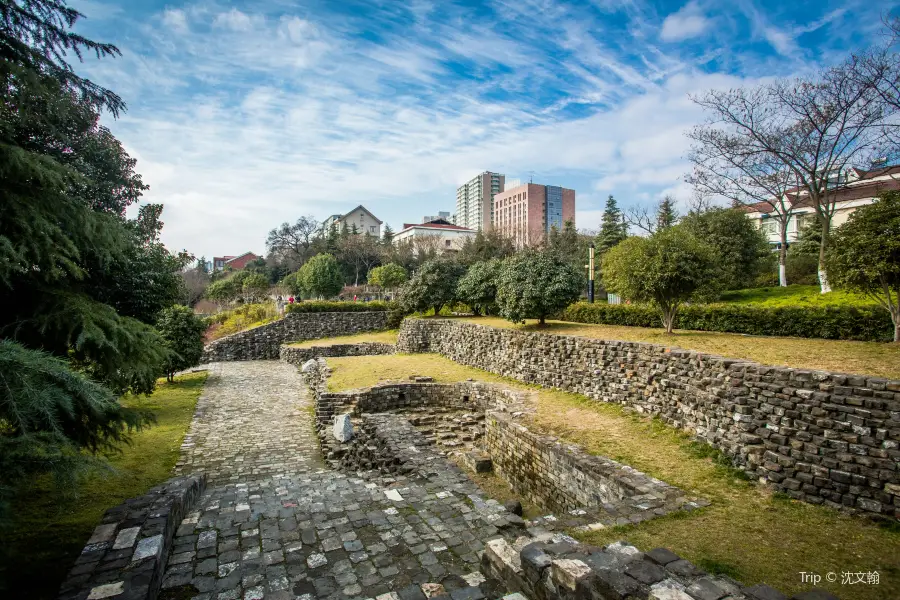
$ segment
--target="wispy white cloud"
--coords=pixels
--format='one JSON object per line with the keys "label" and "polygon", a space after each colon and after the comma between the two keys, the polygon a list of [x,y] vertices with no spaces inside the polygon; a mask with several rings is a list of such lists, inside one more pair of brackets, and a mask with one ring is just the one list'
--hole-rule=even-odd
{"label": "wispy white cloud", "polygon": [[711,20],[705,15],[697,2],[693,0],[677,11],[667,16],[662,25],[659,37],[665,42],[676,42],[699,36],[705,32],[711,25]]}
{"label": "wispy white cloud", "polygon": [[[612,193],[625,205],[652,201],[668,191],[687,199],[684,131],[702,117],[686,95],[690,92],[753,83],[758,76],[749,66],[775,59],[786,74],[795,67],[789,59],[745,53],[737,67],[721,68],[735,53],[721,41],[733,41],[736,17],[695,2],[661,12],[641,0],[576,5],[545,0],[495,0],[476,9],[440,2],[342,4],[323,2],[299,6],[287,0],[220,4],[213,0],[198,0],[118,21],[116,30],[105,30],[98,19],[98,39],[112,38],[124,51],[123,59],[85,64],[91,78],[124,94],[131,111],[110,126],[133,156],[151,189],[145,199],[166,204],[164,239],[169,246],[208,255],[262,250],[267,230],[308,213],[322,218],[362,203],[393,225],[455,207],[455,187],[476,172],[490,169],[525,178],[534,169],[537,181],[576,188],[579,227],[597,227],[605,196]],[[752,4],[740,13],[755,35],[790,55],[802,34],[796,22],[769,21]],[[804,26],[822,28],[846,18],[838,11],[822,12]],[[695,52],[673,42],[688,40],[701,45]]]}

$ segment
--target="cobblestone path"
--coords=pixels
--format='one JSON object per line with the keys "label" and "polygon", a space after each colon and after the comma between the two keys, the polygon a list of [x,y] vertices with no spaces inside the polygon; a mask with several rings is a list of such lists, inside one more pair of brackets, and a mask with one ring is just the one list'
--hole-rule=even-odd
{"label": "cobblestone path", "polygon": [[390,600],[478,600],[500,596],[478,572],[479,554],[488,538],[513,535],[497,502],[472,493],[472,483],[439,475],[429,480],[382,477],[367,480],[324,469],[305,388],[295,367],[275,361],[213,363],[177,468],[179,474],[205,470],[210,477],[207,491],[177,530],[163,583],[161,599],[226,600],[360,600],[367,599]]}
{"label": "cobblestone path", "polygon": [[210,486],[226,482],[245,482],[274,475],[312,471],[324,467],[312,422],[311,405],[305,386],[296,367],[277,361],[214,363],[210,365],[208,379],[203,393],[198,402],[193,422],[182,446],[181,458],[176,466],[176,474],[206,471]]}

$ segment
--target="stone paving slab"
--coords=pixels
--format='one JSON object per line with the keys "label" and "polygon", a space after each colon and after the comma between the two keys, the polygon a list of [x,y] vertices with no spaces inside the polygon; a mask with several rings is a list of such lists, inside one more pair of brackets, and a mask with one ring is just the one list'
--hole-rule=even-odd
{"label": "stone paving slab", "polygon": [[312,405],[296,367],[277,361],[248,361],[242,362],[211,363],[208,368],[209,374],[203,393],[199,398],[194,418],[181,449],[181,456],[174,471],[178,475],[202,471],[207,473],[209,485],[244,482],[278,475],[306,472],[324,467],[312,423]]}
{"label": "stone paving slab", "polygon": [[427,597],[477,600],[502,596],[478,573],[480,556],[487,540],[520,534],[503,518],[500,505],[471,493],[474,488],[451,477],[425,478],[368,474],[363,478],[325,469],[312,423],[309,398],[295,366],[259,360],[255,362],[213,363],[177,468],[178,473],[207,471],[211,483],[195,508],[179,525],[164,577],[162,599],[196,600],[331,599],[423,600]]}

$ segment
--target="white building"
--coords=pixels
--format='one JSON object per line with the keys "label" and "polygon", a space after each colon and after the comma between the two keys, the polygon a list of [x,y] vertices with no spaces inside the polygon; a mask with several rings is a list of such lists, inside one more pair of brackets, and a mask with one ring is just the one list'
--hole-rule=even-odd
{"label": "white building", "polygon": [[493,199],[496,194],[504,191],[505,176],[501,174],[485,171],[464,184],[458,187],[456,212],[454,216],[454,223],[462,227],[477,230],[489,230],[493,221]]}
{"label": "white building", "polygon": [[[867,170],[851,169],[847,172],[847,182],[841,189],[835,190],[835,211],[832,220],[832,229],[842,225],[857,208],[873,203],[876,197],[883,192],[900,189],[900,165]],[[768,202],[762,202],[744,208],[747,216],[765,233],[768,240],[775,247],[780,246],[780,224],[773,214],[773,205]],[[805,193],[801,192],[799,199],[795,201],[787,227],[787,243],[796,242],[802,229],[810,223],[816,222],[815,210]]]}
{"label": "white building", "polygon": [[369,234],[379,238],[381,237],[381,226],[383,222],[376,217],[367,209],[364,206],[360,205],[344,215],[337,214],[329,216],[322,224],[322,230],[327,233],[333,223],[340,231],[346,223],[348,229],[352,231],[355,225],[357,234]]}
{"label": "white building", "polygon": [[475,230],[452,224],[442,218],[430,222],[419,224],[404,224],[403,229],[393,235],[392,242],[396,244],[410,243],[418,253],[423,253],[433,249],[438,253],[458,251],[468,238],[474,237],[477,233]]}

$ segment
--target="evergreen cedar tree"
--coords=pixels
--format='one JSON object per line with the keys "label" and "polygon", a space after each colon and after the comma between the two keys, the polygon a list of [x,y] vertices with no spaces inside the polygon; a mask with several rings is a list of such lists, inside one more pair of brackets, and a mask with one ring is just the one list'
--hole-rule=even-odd
{"label": "evergreen cedar tree", "polygon": [[161,311],[182,299],[180,271],[191,259],[184,253],[172,256],[159,241],[161,206],[146,204],[132,221],[124,213],[148,189],[134,169],[135,163],[112,134],[98,122],[102,108],[117,116],[125,107],[119,96],[77,75],[64,58],[88,52],[106,58],[119,54],[115,46],[93,42],[70,31],[80,14],[55,0],[5,0],[0,15],[0,78],[5,102],[0,103],[0,195],[3,199],[3,217],[0,221],[0,285],[5,303],[0,318],[0,416],[4,426],[0,436],[0,509],[22,478],[50,470],[66,492],[82,468],[96,463],[89,454],[114,447],[127,440],[129,432],[150,422],[152,416],[122,407],[116,396],[126,392],[150,393],[172,355],[154,326]]}
{"label": "evergreen cedar tree", "polygon": [[627,224],[621,211],[618,207],[614,196],[608,196],[602,218],[601,228],[595,241],[596,248],[598,253],[602,254],[618,244],[627,237]]}
{"label": "evergreen cedar tree", "polygon": [[893,342],[900,342],[900,192],[895,191],[884,194],[872,204],[859,208],[851,214],[847,222],[832,232],[831,246],[827,254],[827,263],[832,280],[837,286],[866,294],[875,299],[879,305],[890,313],[894,329]]}

